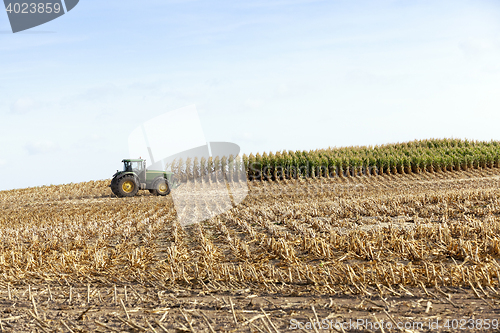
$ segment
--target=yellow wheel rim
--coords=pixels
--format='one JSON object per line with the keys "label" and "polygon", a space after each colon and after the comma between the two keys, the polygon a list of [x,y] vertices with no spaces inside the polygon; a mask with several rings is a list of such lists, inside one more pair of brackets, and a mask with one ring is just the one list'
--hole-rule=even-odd
{"label": "yellow wheel rim", "polygon": [[125,181],[122,185],[122,190],[127,193],[131,193],[134,189],[135,185],[133,182],[128,180],[129,181]]}
{"label": "yellow wheel rim", "polygon": [[167,191],[167,187],[165,183],[161,183],[160,185],[159,183],[158,190],[159,192],[163,193]]}

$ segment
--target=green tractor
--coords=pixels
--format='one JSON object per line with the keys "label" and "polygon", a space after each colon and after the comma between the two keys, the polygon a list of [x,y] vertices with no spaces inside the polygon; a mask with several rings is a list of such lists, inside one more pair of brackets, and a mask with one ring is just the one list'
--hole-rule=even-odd
{"label": "green tractor", "polygon": [[147,190],[154,195],[165,196],[169,194],[171,187],[175,189],[176,185],[173,181],[173,173],[168,171],[148,170],[146,168],[146,161],[143,159],[123,159],[124,166],[123,171],[117,171],[113,176],[110,187],[114,194],[119,197],[132,197],[136,195],[139,190]]}

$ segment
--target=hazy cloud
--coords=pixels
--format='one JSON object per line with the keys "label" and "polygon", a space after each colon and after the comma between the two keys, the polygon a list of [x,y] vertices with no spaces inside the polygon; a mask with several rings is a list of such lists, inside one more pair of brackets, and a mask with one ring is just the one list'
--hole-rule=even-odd
{"label": "hazy cloud", "polygon": [[132,90],[140,90],[155,91],[159,91],[164,86],[164,82],[160,81],[161,80],[158,80],[154,81],[148,81],[150,82],[144,81],[137,81],[130,84],[126,87]]}
{"label": "hazy cloud", "polygon": [[251,145],[260,145],[265,143],[267,139],[263,136],[258,136],[251,132],[242,132],[240,133],[236,133],[232,135],[231,136],[231,140],[238,143],[246,146]]}
{"label": "hazy cloud", "polygon": [[54,143],[51,141],[37,141],[35,142],[31,142],[25,145],[25,147],[30,155],[43,154],[50,153],[58,150],[58,146]]}
{"label": "hazy cloud", "polygon": [[460,42],[458,46],[459,48],[467,58],[475,58],[480,57],[488,53],[496,50],[497,52],[500,48],[500,40],[495,40],[483,38],[481,39],[473,39]]}
{"label": "hazy cloud", "polygon": [[483,72],[489,74],[499,74],[500,72],[500,66],[492,64],[488,64],[484,66],[483,66],[481,70]]}
{"label": "hazy cloud", "polygon": [[11,106],[10,109],[12,113],[19,114],[24,114],[31,111],[38,109],[42,107],[42,104],[32,98],[28,97],[18,98]]}
{"label": "hazy cloud", "polygon": [[376,85],[380,85],[401,84],[401,82],[408,82],[410,75],[408,74],[385,74],[375,73],[362,69],[355,70],[347,71],[345,77],[346,82],[356,84]]}
{"label": "hazy cloud", "polygon": [[205,84],[211,87],[216,87],[221,86],[224,82],[223,80],[216,78],[212,78],[205,81]]}
{"label": "hazy cloud", "polygon": [[310,88],[308,84],[302,82],[290,81],[292,82],[282,83],[275,86],[272,97],[277,98],[292,98],[303,95],[309,92]]}
{"label": "hazy cloud", "polygon": [[252,108],[259,108],[261,107],[263,103],[262,100],[258,99],[247,99],[245,102],[246,105]]}
{"label": "hazy cloud", "polygon": [[112,149],[112,145],[108,136],[101,134],[94,133],[81,138],[81,139],[72,144],[71,149],[76,149],[74,150],[89,152],[102,151],[108,149]]}
{"label": "hazy cloud", "polygon": [[270,7],[287,6],[307,4],[318,2],[323,2],[326,0],[275,0],[273,1],[265,0],[263,1],[257,1],[237,3],[236,5],[241,7],[244,8],[252,8],[252,7],[256,8],[263,7],[263,8]]}
{"label": "hazy cloud", "polygon": [[94,87],[86,90],[81,93],[71,96],[64,98],[60,103],[64,105],[73,104],[77,104],[83,102],[94,102],[103,103],[115,99],[122,94],[123,90],[119,87],[113,84],[103,85]]}

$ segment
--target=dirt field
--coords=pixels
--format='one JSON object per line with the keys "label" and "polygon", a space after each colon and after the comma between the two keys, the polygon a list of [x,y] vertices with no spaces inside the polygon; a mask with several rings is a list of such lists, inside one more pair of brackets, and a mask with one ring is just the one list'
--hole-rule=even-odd
{"label": "dirt field", "polygon": [[[499,330],[500,294],[500,238],[500,168],[454,172],[249,183],[249,196],[236,207],[210,220],[184,227],[179,222],[171,197],[156,197],[148,194],[122,199],[112,197],[106,181],[0,192],[0,240],[0,330],[7,332],[104,332],[123,331],[176,332],[275,332],[296,331],[319,332],[430,332]],[[200,191],[196,205],[180,215],[218,210],[217,204],[202,197],[205,184],[187,184],[183,191]]]}

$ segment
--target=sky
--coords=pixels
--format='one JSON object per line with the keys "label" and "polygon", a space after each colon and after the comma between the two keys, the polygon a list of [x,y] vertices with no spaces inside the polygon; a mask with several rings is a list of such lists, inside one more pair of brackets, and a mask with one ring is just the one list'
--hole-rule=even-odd
{"label": "sky", "polygon": [[[13,34],[6,13],[0,15],[0,190],[110,178],[128,155],[128,137],[141,123],[171,111],[191,105],[196,105],[206,140],[238,143],[243,153],[314,149],[356,145],[373,145],[429,138],[464,138],[478,140],[500,140],[500,2],[477,0],[432,1],[282,0],[229,1],[165,0],[130,1],[126,0],[81,0],[73,10],[57,19],[29,30]],[[176,123],[165,122],[166,131]]]}

